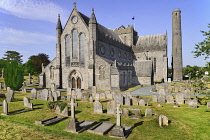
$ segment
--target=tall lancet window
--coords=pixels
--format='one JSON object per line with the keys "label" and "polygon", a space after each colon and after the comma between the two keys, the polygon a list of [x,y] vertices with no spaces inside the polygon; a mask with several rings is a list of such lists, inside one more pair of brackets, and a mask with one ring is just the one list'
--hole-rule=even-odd
{"label": "tall lancet window", "polygon": [[78,34],[76,29],[74,29],[72,33],[72,55],[73,59],[78,59]]}
{"label": "tall lancet window", "polygon": [[85,57],[84,53],[85,43],[85,37],[83,33],[81,35],[80,33],[79,39],[80,53],[80,64],[83,64],[84,66],[85,62]]}
{"label": "tall lancet window", "polygon": [[70,66],[70,37],[68,34],[65,38],[65,45],[66,59],[66,66]]}

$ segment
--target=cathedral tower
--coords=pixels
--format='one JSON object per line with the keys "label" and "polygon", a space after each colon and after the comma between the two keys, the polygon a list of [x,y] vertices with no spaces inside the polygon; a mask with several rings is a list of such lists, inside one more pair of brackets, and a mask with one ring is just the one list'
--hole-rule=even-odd
{"label": "cathedral tower", "polygon": [[181,81],[183,77],[182,74],[182,45],[182,41],[181,24],[181,10],[179,9],[175,9],[172,13],[172,67],[173,81]]}

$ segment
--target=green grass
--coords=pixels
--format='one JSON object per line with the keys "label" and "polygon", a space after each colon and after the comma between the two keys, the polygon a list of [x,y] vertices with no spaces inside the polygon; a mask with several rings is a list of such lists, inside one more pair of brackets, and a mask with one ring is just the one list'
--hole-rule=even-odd
{"label": "green grass", "polygon": [[[205,105],[201,105],[196,109],[187,108],[189,107],[186,105],[182,105],[178,108],[173,108],[171,104],[160,104],[164,106],[161,108],[157,108],[157,103],[150,102],[149,107],[153,109],[153,114],[166,115],[170,121],[169,125],[162,128],[159,127],[158,123],[158,119],[156,116],[148,117],[142,117],[142,119],[136,119],[138,120],[130,119],[126,116],[122,116],[122,125],[136,126],[132,132],[127,139],[130,140],[144,139],[148,140],[165,139],[177,139],[181,140],[190,139],[209,139],[210,133],[210,125],[209,127],[210,119],[210,110],[207,110]],[[75,134],[63,131],[65,129],[68,119],[62,121],[56,124],[49,126],[40,126],[33,124],[35,121],[42,120],[52,117],[56,115],[54,111],[49,110],[47,107],[47,101],[37,100],[30,100],[34,105],[34,111],[26,112],[25,113],[8,116],[0,116],[0,139],[53,139],[75,139],[82,140],[80,139],[91,140],[104,140],[115,139],[108,137],[110,133],[104,136],[102,136],[86,132],[86,131],[80,134]],[[101,121],[116,123],[116,115],[107,115],[106,113],[100,114],[93,113],[93,103],[77,101],[79,105],[76,109],[76,116],[79,121],[86,120]],[[9,112],[24,108],[23,103],[23,97],[25,96],[30,97],[29,93],[15,93],[15,102],[9,103]],[[143,115],[147,107],[133,106],[131,108],[137,108],[142,110]],[[106,112],[107,104],[104,99],[102,102],[104,112]],[[123,108],[127,108],[130,106],[120,106]],[[0,110],[2,110],[2,106],[0,106]]]}

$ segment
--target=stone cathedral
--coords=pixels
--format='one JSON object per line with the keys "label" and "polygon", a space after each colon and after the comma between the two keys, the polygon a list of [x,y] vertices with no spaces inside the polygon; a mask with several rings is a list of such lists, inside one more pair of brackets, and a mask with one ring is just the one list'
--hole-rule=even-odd
{"label": "stone cathedral", "polygon": [[53,83],[58,88],[87,89],[91,89],[93,85],[102,90],[124,90],[135,85],[151,85],[155,81],[167,81],[167,70],[168,66],[167,47],[167,33],[161,34],[141,36],[135,31],[133,26],[122,26],[113,30],[105,27],[97,22],[97,19],[93,9],[90,17],[83,14],[78,11],[75,4],[67,22],[63,28],[62,26],[59,15],[56,30],[56,57],[46,66],[42,66],[42,72],[39,77],[40,85],[42,87],[50,87]]}

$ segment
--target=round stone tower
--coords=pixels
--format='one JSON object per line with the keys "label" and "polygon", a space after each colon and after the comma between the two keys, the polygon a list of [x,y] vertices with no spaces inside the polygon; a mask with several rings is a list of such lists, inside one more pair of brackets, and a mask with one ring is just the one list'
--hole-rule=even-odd
{"label": "round stone tower", "polygon": [[179,9],[174,9],[172,13],[172,67],[173,81],[181,81],[183,77],[182,72],[182,65],[183,67],[182,60],[182,41],[181,24],[181,10]]}

